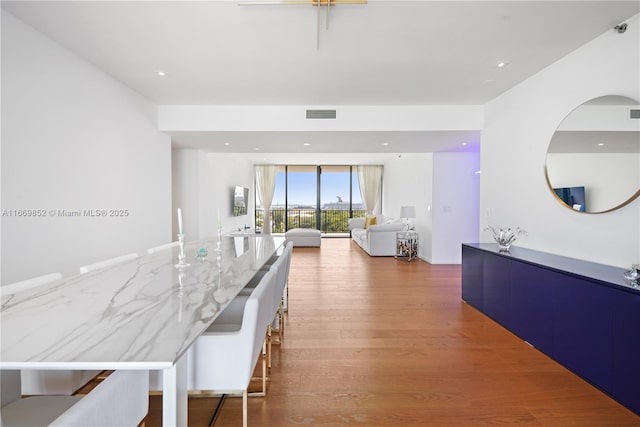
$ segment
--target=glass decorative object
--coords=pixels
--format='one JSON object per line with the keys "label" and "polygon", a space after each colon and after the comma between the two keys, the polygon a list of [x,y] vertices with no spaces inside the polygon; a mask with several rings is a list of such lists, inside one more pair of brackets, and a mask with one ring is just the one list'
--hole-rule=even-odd
{"label": "glass decorative object", "polygon": [[484,231],[491,231],[493,236],[494,240],[498,243],[500,251],[508,251],[510,247],[520,234],[529,235],[526,231],[521,229],[518,227],[513,230],[509,227],[495,226],[497,227],[489,226]]}
{"label": "glass decorative object", "polygon": [[176,266],[174,267],[180,268],[184,268],[190,266],[190,265],[186,260],[186,254],[184,250],[184,234],[178,234],[179,248],[178,259],[178,263],[174,265]]}
{"label": "glass decorative object", "polygon": [[631,286],[636,287],[640,286],[640,264],[633,264],[630,270],[625,272],[624,273],[624,278],[628,281]]}
{"label": "glass decorative object", "polygon": [[205,260],[208,254],[208,252],[206,248],[202,247],[198,249],[197,255],[197,259],[200,260]]}

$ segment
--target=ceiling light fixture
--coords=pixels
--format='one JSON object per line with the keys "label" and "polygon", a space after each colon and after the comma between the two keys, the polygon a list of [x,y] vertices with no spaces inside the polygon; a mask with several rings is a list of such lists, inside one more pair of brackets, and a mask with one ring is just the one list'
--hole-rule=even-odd
{"label": "ceiling light fixture", "polygon": [[256,148],[258,147],[254,148],[255,151],[259,151],[260,149],[261,148]]}
{"label": "ceiling light fixture", "polygon": [[308,143],[303,143],[304,146],[309,146],[312,144]]}
{"label": "ceiling light fixture", "polygon": [[162,70],[158,70],[155,72],[157,76],[162,77],[166,76],[166,73]]}
{"label": "ceiling light fixture", "polygon": [[326,29],[329,30],[329,14],[330,6],[349,4],[367,4],[369,0],[269,0],[261,1],[239,1],[238,6],[264,6],[281,5],[285,6],[308,5],[318,7],[317,12],[317,34],[316,47],[319,51],[320,28],[321,24],[321,13],[320,6],[326,6]]}
{"label": "ceiling light fixture", "polygon": [[509,63],[508,61],[500,61],[502,62],[498,62],[497,65],[498,68],[503,68],[510,64]]}
{"label": "ceiling light fixture", "polygon": [[230,146],[230,143],[229,142],[225,142],[224,145],[226,146]]}
{"label": "ceiling light fixture", "polygon": [[598,143],[598,146],[601,147],[605,145],[604,143]]}
{"label": "ceiling light fixture", "polygon": [[389,144],[388,142],[385,142],[381,145],[386,146],[390,145]]}
{"label": "ceiling light fixture", "polygon": [[469,143],[466,142],[462,142],[462,146],[465,146]]}

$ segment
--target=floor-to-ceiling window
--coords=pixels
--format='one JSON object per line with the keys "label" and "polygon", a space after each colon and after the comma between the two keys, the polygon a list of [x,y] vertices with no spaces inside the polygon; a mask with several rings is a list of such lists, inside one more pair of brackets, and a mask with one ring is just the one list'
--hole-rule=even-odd
{"label": "floor-to-ceiling window", "polygon": [[[348,232],[348,219],[351,217],[364,215],[364,208],[362,204],[357,178],[357,173],[353,174],[351,166],[319,166],[320,180],[320,230],[325,233],[344,233]],[[355,175],[355,181],[352,179]]]}
{"label": "floor-to-ceiling window", "polygon": [[317,166],[297,165],[293,166],[287,166],[287,229],[300,228],[317,228],[318,188],[318,175]]}
{"label": "floor-to-ceiling window", "polygon": [[[295,165],[283,166],[277,174],[275,190],[271,207],[272,229],[273,233],[281,233],[294,228],[311,228],[318,229],[327,234],[339,234],[348,233],[348,218],[353,217],[360,217],[365,215],[364,205],[361,198],[357,174],[355,166],[343,165],[337,166]],[[264,209],[256,198],[256,228],[262,228],[264,217]]]}

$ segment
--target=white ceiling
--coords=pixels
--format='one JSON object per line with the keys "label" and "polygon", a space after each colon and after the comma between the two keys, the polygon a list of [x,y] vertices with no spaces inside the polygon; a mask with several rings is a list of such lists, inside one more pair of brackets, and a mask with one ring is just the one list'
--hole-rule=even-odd
{"label": "white ceiling", "polygon": [[[236,1],[212,1],[62,2],[2,1],[3,8],[113,76],[158,105],[292,105],[337,107],[341,105],[472,105],[483,104],[640,11],[640,1],[388,1],[372,0],[366,5],[341,5],[330,8],[329,29],[325,29],[326,7],[321,9],[320,48],[316,50],[317,8],[312,6],[239,6]],[[284,135],[237,132],[233,135],[191,133],[174,133],[174,143],[179,146],[195,146],[216,151],[224,139],[235,138],[237,143],[253,150],[253,138],[269,139]],[[428,136],[397,133],[398,146],[409,151],[434,151],[447,148],[444,137],[459,140],[469,135],[454,133]],[[341,141],[324,143],[323,149],[338,152],[361,149],[357,138],[368,135],[306,135],[313,143],[328,136]],[[295,149],[274,145],[272,150],[303,151],[298,142]],[[299,140],[304,136],[286,132],[285,140]],[[499,61],[509,61],[507,67],[497,68]],[[166,71],[166,77],[157,77],[156,70]],[[343,138],[353,137],[346,145]]]}

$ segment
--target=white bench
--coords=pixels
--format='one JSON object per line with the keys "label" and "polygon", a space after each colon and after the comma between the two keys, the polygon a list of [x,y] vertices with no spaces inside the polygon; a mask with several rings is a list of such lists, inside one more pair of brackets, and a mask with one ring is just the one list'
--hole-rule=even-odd
{"label": "white bench", "polygon": [[318,229],[300,228],[296,228],[286,231],[285,236],[286,240],[292,241],[294,247],[321,247],[321,233]]}

